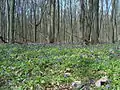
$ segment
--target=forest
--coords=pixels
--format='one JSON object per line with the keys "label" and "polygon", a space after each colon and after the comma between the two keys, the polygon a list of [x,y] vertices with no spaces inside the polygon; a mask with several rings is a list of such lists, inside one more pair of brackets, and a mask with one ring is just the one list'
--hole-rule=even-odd
{"label": "forest", "polygon": [[0,90],[120,90],[120,8],[120,0],[0,0]]}
{"label": "forest", "polygon": [[30,43],[28,42],[37,43],[56,43],[60,42],[61,43],[74,42],[79,42],[88,41],[93,44],[106,42],[113,43],[119,41],[119,33],[120,35],[119,28],[119,0],[68,0],[0,0],[0,35],[6,42],[15,43],[13,42]]}

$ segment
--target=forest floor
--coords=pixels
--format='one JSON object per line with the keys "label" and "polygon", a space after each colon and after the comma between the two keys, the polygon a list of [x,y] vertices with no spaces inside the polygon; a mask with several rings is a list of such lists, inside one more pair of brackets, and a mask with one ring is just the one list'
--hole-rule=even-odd
{"label": "forest floor", "polygon": [[[120,45],[118,44],[105,44],[89,46],[84,46],[84,47],[77,45],[28,45],[8,44],[0,44],[0,90],[73,90],[77,88],[79,90],[120,90]],[[106,82],[98,87],[97,88],[96,83],[100,78],[108,76],[107,77],[109,82]],[[74,83],[77,82],[79,83]]]}

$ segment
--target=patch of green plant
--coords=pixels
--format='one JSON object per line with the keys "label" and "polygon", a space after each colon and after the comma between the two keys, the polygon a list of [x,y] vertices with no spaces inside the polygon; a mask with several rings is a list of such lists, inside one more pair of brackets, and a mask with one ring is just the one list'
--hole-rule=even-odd
{"label": "patch of green plant", "polygon": [[[43,89],[46,87],[55,86],[68,83],[70,84],[74,81],[78,81],[79,80],[83,82],[89,82],[89,79],[92,78],[96,81],[98,79],[103,76],[108,76],[111,82],[110,85],[110,90],[119,90],[120,84],[120,49],[118,44],[100,45],[84,47],[79,47],[73,48],[69,44],[69,47],[59,46],[43,46],[45,47],[38,45],[27,45],[9,44],[5,44],[0,46],[0,89],[7,88],[5,89],[10,88],[16,90],[25,90],[29,89],[32,90],[37,90],[37,88],[39,88]],[[67,71],[67,68],[69,68],[69,71]]]}

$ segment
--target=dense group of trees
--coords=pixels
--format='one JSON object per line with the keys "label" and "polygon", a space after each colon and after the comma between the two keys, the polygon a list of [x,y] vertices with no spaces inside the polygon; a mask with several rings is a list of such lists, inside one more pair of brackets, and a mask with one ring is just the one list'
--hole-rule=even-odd
{"label": "dense group of trees", "polygon": [[120,27],[119,22],[120,24],[119,11],[119,0],[0,0],[0,36],[4,38],[6,41],[11,43],[18,42],[24,42],[22,43],[31,42],[37,42],[44,43],[49,42],[47,43],[62,42],[76,42],[87,41],[93,43],[91,44],[95,44],[99,42],[111,42],[113,43],[119,40],[120,31]]}

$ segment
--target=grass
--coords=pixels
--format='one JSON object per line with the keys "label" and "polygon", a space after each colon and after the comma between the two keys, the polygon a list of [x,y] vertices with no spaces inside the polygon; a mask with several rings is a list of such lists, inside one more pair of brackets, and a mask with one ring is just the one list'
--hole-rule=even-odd
{"label": "grass", "polygon": [[[48,88],[53,88],[61,86],[59,85],[64,85],[68,84],[70,86],[72,82],[77,81],[81,81],[84,83],[89,82],[90,79],[93,79],[95,81],[104,76],[108,76],[111,82],[110,85],[110,89],[108,90],[120,90],[120,45],[116,44],[89,46],[85,47],[81,47],[78,45],[74,46],[76,45],[58,46],[59,45],[53,46],[31,45],[5,44],[1,44],[0,47],[0,90],[29,90],[38,90]],[[97,90],[101,89],[94,86],[91,86],[92,90]],[[69,76],[65,75],[65,73],[68,73],[69,71]],[[103,72],[105,73],[100,73]]]}

